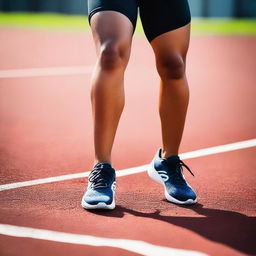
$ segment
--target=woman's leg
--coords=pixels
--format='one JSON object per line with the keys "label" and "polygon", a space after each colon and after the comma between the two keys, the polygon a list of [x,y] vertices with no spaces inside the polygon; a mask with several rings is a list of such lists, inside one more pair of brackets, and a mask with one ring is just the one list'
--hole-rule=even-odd
{"label": "woman's leg", "polygon": [[127,17],[120,13],[113,11],[102,11],[93,15],[90,22],[97,53],[97,60],[91,80],[91,98],[93,114],[94,128],[95,162],[107,162],[111,163],[111,152],[114,139],[118,124],[124,105],[124,72],[129,59],[133,30],[133,25]]}
{"label": "woman's leg", "polygon": [[150,41],[155,54],[157,69],[161,79],[160,84],[159,109],[162,131],[162,157],[166,158],[172,155],[178,155],[179,149],[184,127],[188,104],[189,98],[189,90],[185,72],[186,56],[189,44],[190,32],[190,26],[189,24],[180,28],[163,34]]}

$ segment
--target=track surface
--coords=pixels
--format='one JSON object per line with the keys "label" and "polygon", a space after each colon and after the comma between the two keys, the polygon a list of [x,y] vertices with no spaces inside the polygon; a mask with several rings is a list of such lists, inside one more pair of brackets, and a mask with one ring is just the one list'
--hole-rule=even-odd
{"label": "track surface", "polygon": [[[186,177],[199,194],[199,202],[196,206],[182,207],[164,201],[162,188],[150,180],[145,173],[136,174],[118,178],[117,199],[117,209],[111,212],[85,212],[79,205],[87,179],[78,179],[9,190],[1,191],[0,223],[68,233],[89,235],[110,238],[121,238],[144,241],[154,245],[202,252],[211,255],[256,255],[255,236],[256,194],[255,157],[255,147],[186,160],[186,162],[196,174],[196,178]],[[92,124],[89,97],[89,73],[77,75],[5,78],[0,78],[0,176],[3,184],[74,173],[90,170],[93,161],[92,148]],[[181,153],[255,138],[255,83],[256,37],[208,37],[192,37],[188,61],[188,74],[191,91],[190,107],[181,148]],[[130,168],[150,162],[161,142],[160,127],[157,110],[158,77],[154,67],[154,59],[150,47],[142,37],[138,37],[134,39],[132,56],[126,73],[126,107],[121,120],[113,152],[113,162],[116,169]],[[70,33],[50,33],[25,30],[0,30],[0,70],[13,69],[86,65],[91,66],[95,60],[94,48],[90,35]],[[0,238],[0,255],[51,255],[69,254],[78,255],[140,255],[131,251],[110,247],[98,247],[52,242],[36,239],[12,237],[3,235]]]}

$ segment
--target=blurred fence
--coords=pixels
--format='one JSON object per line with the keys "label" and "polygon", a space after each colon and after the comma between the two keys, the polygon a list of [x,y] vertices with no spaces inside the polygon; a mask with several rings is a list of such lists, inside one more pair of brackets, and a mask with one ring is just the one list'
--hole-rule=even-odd
{"label": "blurred fence", "polygon": [[[199,17],[243,17],[256,18],[256,0],[189,0],[191,8],[192,15]],[[71,14],[87,14],[87,0],[0,0],[0,11],[9,12],[17,11],[28,12],[55,12]]]}

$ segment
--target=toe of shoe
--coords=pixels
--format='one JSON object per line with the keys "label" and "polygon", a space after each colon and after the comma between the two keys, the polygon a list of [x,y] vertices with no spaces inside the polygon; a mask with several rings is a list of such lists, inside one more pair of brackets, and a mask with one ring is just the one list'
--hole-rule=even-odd
{"label": "toe of shoe", "polygon": [[179,189],[175,189],[175,190],[170,192],[170,195],[176,199],[181,202],[185,202],[189,200],[196,201],[197,196],[194,190],[188,187],[188,188]]}
{"label": "toe of shoe", "polygon": [[88,191],[84,194],[83,199],[84,202],[91,205],[95,205],[99,203],[111,204],[113,199],[113,197],[109,191],[103,191],[91,190],[93,191]]}

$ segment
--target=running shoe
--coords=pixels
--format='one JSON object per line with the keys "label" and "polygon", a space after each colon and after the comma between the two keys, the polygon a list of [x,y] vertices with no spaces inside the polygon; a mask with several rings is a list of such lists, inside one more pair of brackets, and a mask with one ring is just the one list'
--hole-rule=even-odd
{"label": "running shoe", "polygon": [[197,202],[197,197],[195,192],[189,184],[187,183],[183,174],[183,166],[194,176],[194,175],[187,165],[182,161],[180,160],[179,156],[175,155],[171,156],[167,159],[161,158],[161,154],[162,150],[160,148],[156,154],[149,167],[148,171],[148,175],[155,181],[163,185],[164,186],[165,196],[167,200],[173,203],[180,204],[193,204]]}
{"label": "running shoe", "polygon": [[87,189],[84,194],[81,204],[83,208],[88,209],[115,209],[115,199],[114,199],[116,184],[116,176],[115,171],[109,163],[102,162],[104,163],[99,163],[95,165],[88,178],[88,185]]}

